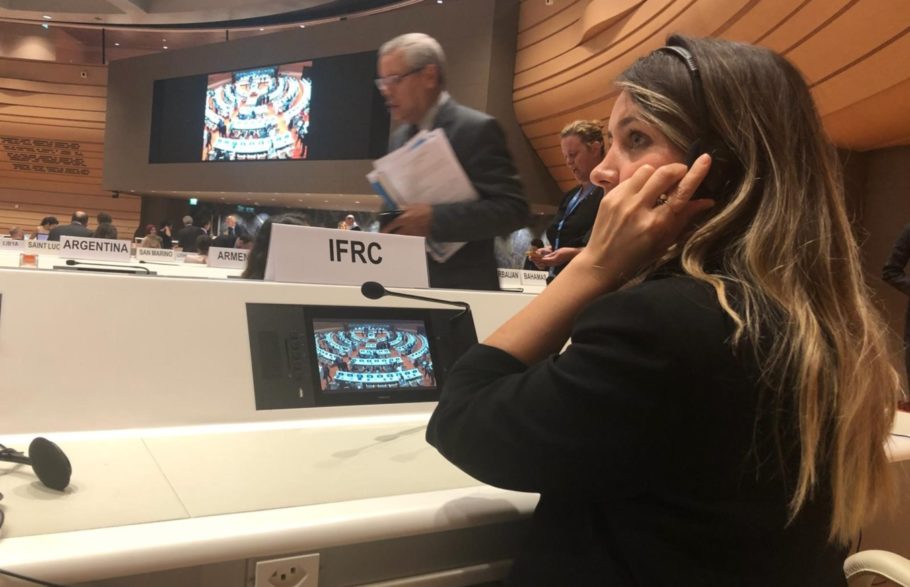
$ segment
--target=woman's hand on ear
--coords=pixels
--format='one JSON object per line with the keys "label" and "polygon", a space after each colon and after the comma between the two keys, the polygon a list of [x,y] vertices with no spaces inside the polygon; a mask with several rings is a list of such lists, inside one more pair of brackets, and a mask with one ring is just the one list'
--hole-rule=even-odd
{"label": "woman's hand on ear", "polygon": [[696,216],[714,205],[714,200],[691,198],[709,171],[711,163],[710,155],[705,154],[697,158],[690,169],[680,162],[664,165],[656,169],[648,165],[642,166],[630,177],[615,187],[601,202],[588,244],[573,263],[584,263],[595,269],[606,270],[604,277],[614,288],[632,277],[642,267],[660,257],[679,237]]}

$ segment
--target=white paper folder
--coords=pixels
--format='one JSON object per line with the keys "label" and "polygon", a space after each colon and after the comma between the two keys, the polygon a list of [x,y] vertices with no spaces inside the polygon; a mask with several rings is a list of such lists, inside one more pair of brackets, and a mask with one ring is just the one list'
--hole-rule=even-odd
{"label": "white paper folder", "polygon": [[[376,193],[381,196],[389,208],[398,208],[416,204],[427,204],[434,205],[476,200],[479,196],[459,162],[444,132],[440,129],[419,132],[400,148],[373,162],[374,170],[366,176]],[[463,246],[465,242],[438,242],[427,238],[426,249],[431,258],[438,262],[444,262]]]}

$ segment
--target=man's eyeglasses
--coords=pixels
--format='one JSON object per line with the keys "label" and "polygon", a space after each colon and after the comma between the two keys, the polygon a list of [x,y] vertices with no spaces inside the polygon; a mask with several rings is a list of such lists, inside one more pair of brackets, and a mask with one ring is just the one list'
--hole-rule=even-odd
{"label": "man's eyeglasses", "polygon": [[380,90],[396,86],[406,77],[423,70],[425,66],[421,66],[402,74],[392,75],[375,79],[376,87]]}

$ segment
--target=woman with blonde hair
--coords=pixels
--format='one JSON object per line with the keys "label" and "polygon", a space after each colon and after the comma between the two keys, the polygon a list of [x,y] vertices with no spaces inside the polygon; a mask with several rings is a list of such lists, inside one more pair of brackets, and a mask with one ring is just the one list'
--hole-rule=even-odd
{"label": "woman with blonde hair", "polygon": [[583,249],[589,237],[604,191],[602,187],[592,184],[590,174],[605,154],[602,123],[595,120],[577,120],[564,127],[560,133],[560,146],[565,162],[578,184],[565,194],[553,222],[546,232],[549,243],[528,254],[530,261],[539,269],[549,271],[549,282]]}
{"label": "woman with blonde hair", "polygon": [[[900,389],[897,374],[889,360],[884,327],[870,301],[847,216],[835,152],[826,140],[806,83],[791,64],[771,50],[727,41],[673,37],[661,48],[636,62],[618,78],[619,94],[609,121],[606,156],[593,173],[594,182],[613,193],[602,201],[588,245],[540,296],[459,361],[449,375],[426,436],[446,457],[477,479],[505,488],[541,493],[526,546],[513,567],[511,585],[681,585],[718,586],[845,585],[842,567],[849,542],[889,493],[889,464],[884,448]],[[620,286],[644,269],[645,281],[620,290]]]}

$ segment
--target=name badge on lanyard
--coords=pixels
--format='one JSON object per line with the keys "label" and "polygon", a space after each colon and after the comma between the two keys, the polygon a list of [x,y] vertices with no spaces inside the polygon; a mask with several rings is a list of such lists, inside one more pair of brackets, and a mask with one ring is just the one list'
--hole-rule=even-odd
{"label": "name badge on lanyard", "polygon": [[567,219],[584,199],[593,192],[595,186],[592,184],[590,188],[586,190],[581,185],[567,206],[566,210],[557,227],[556,234],[553,245],[553,249],[556,250],[559,248],[559,243],[561,235],[561,231]]}

